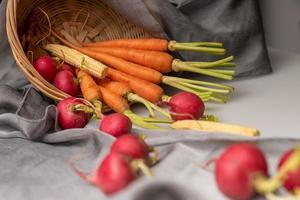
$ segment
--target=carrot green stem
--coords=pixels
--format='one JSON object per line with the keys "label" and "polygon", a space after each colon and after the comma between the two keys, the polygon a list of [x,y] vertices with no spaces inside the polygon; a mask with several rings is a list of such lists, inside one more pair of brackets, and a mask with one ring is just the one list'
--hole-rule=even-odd
{"label": "carrot green stem", "polygon": [[211,100],[222,103],[225,103],[226,101],[217,97],[213,97],[212,99],[211,95],[203,94],[203,91],[214,92],[212,93],[217,92],[223,94],[227,94],[231,92],[228,90],[216,89],[212,88],[202,87],[197,85],[193,85],[188,83],[180,82],[173,81],[167,78],[165,78],[164,81],[164,83],[175,88],[195,94],[205,102]]}
{"label": "carrot green stem", "polygon": [[202,69],[200,68],[194,67],[183,62],[179,60],[175,59],[172,64],[172,68],[173,70],[178,72],[179,71],[185,71],[197,73],[209,76],[226,80],[231,80],[234,78],[231,76],[222,74],[214,72],[212,72],[206,69]]}
{"label": "carrot green stem", "polygon": [[230,90],[231,92],[235,89],[233,87],[226,85],[220,84],[209,82],[202,81],[189,79],[182,78],[176,77],[167,77],[167,78],[172,80],[176,82],[181,82],[190,83],[198,85],[210,86],[218,88],[221,88]]}
{"label": "carrot green stem", "polygon": [[227,103],[227,100],[225,100],[222,98],[211,96],[209,99],[212,101],[223,104]]}
{"label": "carrot green stem", "polygon": [[236,67],[236,63],[232,62],[220,63],[222,64],[215,65],[211,65],[211,62],[185,62],[185,63],[190,65],[191,66],[201,68],[208,68],[223,67]]}
{"label": "carrot green stem", "polygon": [[152,124],[144,121],[143,118],[137,115],[130,110],[127,110],[122,113],[124,114],[128,117],[129,117],[132,122],[138,126],[143,127],[141,128],[156,130],[161,130],[162,128],[158,126]]}
{"label": "carrot green stem", "polygon": [[192,51],[206,53],[217,55],[224,55],[225,53],[225,49],[221,48],[209,47],[201,46],[197,46],[189,45],[178,43],[175,41],[170,41],[168,47],[170,51],[176,51],[174,50],[183,51]]}
{"label": "carrot green stem", "polygon": [[228,94],[230,93],[230,91],[225,89],[219,89],[204,87],[197,85],[195,85],[188,83],[181,82],[180,84],[187,87],[202,91],[210,91],[215,93]]}
{"label": "carrot green stem", "polygon": [[234,70],[228,70],[214,69],[206,69],[209,71],[223,74],[232,76],[237,72]]}
{"label": "carrot green stem", "polygon": [[223,47],[223,43],[217,42],[190,42],[188,43],[179,43],[179,44],[187,46],[198,46],[213,47],[217,47],[221,48]]}
{"label": "carrot green stem", "polygon": [[184,62],[184,63],[194,67],[204,67],[202,68],[206,67],[208,68],[210,67],[214,67],[222,64],[227,63],[234,60],[234,56],[229,56],[229,57],[219,60],[211,62]]}

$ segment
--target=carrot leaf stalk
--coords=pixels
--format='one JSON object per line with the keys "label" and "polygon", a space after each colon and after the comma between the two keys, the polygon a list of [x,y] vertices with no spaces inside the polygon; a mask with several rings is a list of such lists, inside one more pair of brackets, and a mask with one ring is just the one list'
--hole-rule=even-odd
{"label": "carrot leaf stalk", "polygon": [[[225,49],[217,47],[211,47],[202,45],[194,45],[200,43],[181,43],[174,41],[170,41],[168,44],[168,49],[171,51],[176,51],[174,50],[181,51],[192,51],[206,53],[216,55],[224,55],[226,51]],[[208,43],[207,43],[208,45],[210,44]]]}
{"label": "carrot leaf stalk", "polygon": [[183,43],[179,43],[182,45],[189,46],[194,46],[198,47],[196,46],[212,47],[222,48],[224,46],[223,43],[217,42],[191,42],[187,43],[181,42]]}
{"label": "carrot leaf stalk", "polygon": [[[185,71],[197,73],[209,76],[226,80],[231,80],[233,79],[232,75],[229,75],[220,73],[213,71],[211,71],[207,69],[196,67],[192,65],[190,65],[177,59],[175,59],[172,64],[172,69],[177,72],[180,71]],[[209,65],[211,66],[215,66],[219,64],[225,63],[234,59],[233,55],[232,57],[231,55],[230,57],[223,59],[214,64]]]}
{"label": "carrot leaf stalk", "polygon": [[210,72],[222,74],[230,76],[234,76],[236,72],[235,70],[229,70],[215,69],[205,69]]}
{"label": "carrot leaf stalk", "polygon": [[[194,67],[199,67],[206,68],[219,66],[223,64],[228,63],[234,60],[234,56],[230,56],[228,57],[220,60],[208,62],[184,62],[184,63]],[[229,64],[233,67],[235,67],[235,64],[233,63]]]}
{"label": "carrot leaf stalk", "polygon": [[[197,95],[204,101],[208,98],[208,100],[211,100],[222,103],[226,103],[227,97],[233,90],[233,88],[229,86],[212,83],[199,81],[195,80],[191,80],[174,77],[164,77],[163,82],[164,83],[178,89],[196,94]],[[203,94],[203,92],[211,92],[212,94],[211,95],[207,95],[206,93]]]}

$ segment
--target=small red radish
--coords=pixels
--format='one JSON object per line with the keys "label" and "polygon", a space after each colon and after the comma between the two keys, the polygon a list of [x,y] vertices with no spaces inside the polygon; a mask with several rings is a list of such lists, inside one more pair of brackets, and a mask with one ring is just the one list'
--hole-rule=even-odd
{"label": "small red radish", "polygon": [[120,136],[126,134],[130,132],[132,127],[132,124],[129,118],[123,114],[119,113],[115,113],[108,115],[104,116],[102,120],[99,128],[100,130],[109,134],[115,137],[119,137]]}
{"label": "small red radish", "polygon": [[74,97],[76,97],[80,91],[79,86],[76,81],[76,79],[73,74],[70,71],[66,70],[62,70],[64,71],[60,71],[57,73],[53,82],[53,85],[62,91]]}
{"label": "small red radish", "polygon": [[64,62],[64,63],[61,64],[59,68],[59,71],[61,71],[65,70],[70,71],[75,77],[76,75],[76,74],[73,66],[70,65]]}
{"label": "small red radish", "polygon": [[202,100],[196,95],[192,93],[188,92],[181,92],[171,97],[170,101],[168,103],[170,112],[173,120],[177,121],[178,120],[198,119],[203,116],[204,110],[205,110],[205,106]]}
{"label": "small red radish", "polygon": [[[300,189],[300,165],[296,170],[290,171],[287,173],[284,179],[284,186],[287,190],[291,192],[295,192],[296,189]],[[280,160],[278,165],[278,169],[280,169],[285,162],[290,158],[292,154],[292,153],[296,150],[292,149],[283,154],[283,155]]]}
{"label": "small red radish", "polygon": [[215,172],[215,176],[217,184],[219,188],[225,195],[231,199],[242,200],[246,200],[251,198],[255,194],[254,183],[255,177],[256,175],[267,176],[268,172],[267,163],[264,155],[260,149],[253,145],[245,143],[240,143],[238,144],[234,144],[227,148],[216,161]]}
{"label": "small red radish", "polygon": [[110,153],[103,161],[100,166],[97,170],[96,177],[97,175],[96,182],[95,180],[97,186],[98,185],[103,192],[109,195],[110,195],[123,189],[130,183],[134,180],[136,176],[136,172],[133,169],[131,165],[131,160],[130,158],[118,153]]}
{"label": "small red radish", "polygon": [[57,69],[55,61],[52,58],[45,55],[41,55],[34,63],[34,67],[42,77],[46,79],[48,82],[52,83],[58,70]]}
{"label": "small red radish", "polygon": [[149,155],[149,148],[142,138],[139,137],[139,136],[131,134],[127,134],[121,136],[112,144],[110,153],[111,152],[114,152],[121,153],[125,155],[129,156],[135,159],[147,159]]}
{"label": "small red radish", "polygon": [[80,100],[73,97],[69,97],[61,101],[57,104],[58,116],[58,120],[59,124],[62,129],[79,128],[83,128],[87,124],[89,119],[89,115],[83,112],[78,112],[73,110],[74,105],[82,104],[84,103]]}

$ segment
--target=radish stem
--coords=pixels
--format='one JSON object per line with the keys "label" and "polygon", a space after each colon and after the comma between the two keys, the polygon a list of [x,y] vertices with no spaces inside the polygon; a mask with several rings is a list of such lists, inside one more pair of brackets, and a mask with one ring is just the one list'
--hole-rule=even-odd
{"label": "radish stem", "polygon": [[124,114],[128,117],[129,117],[132,122],[137,125],[143,128],[148,129],[157,130],[161,130],[162,128],[152,124],[148,123],[144,121],[143,122],[143,118],[137,115],[131,111],[129,110],[125,110],[123,114]]}
{"label": "radish stem", "polygon": [[136,159],[132,161],[131,164],[132,168],[136,171],[140,171],[139,170],[143,172],[147,177],[153,177],[152,171],[150,169],[145,163],[146,162],[142,159]]}
{"label": "radish stem", "polygon": [[283,183],[285,177],[288,172],[291,171],[296,170],[300,165],[300,146],[294,149],[296,150],[292,153],[292,154],[288,159],[277,172],[274,176],[269,179],[263,178],[265,177],[257,177],[255,181],[255,187],[258,192],[262,194],[267,194],[272,193],[278,189]]}
{"label": "radish stem", "polygon": [[154,117],[155,115],[154,111],[153,110],[153,109],[158,112],[165,116],[166,117],[170,119],[171,117],[168,113],[158,106],[137,95],[133,93],[128,93],[126,96],[126,97],[129,101],[138,102],[144,104],[145,106],[148,110],[150,114],[150,116]]}

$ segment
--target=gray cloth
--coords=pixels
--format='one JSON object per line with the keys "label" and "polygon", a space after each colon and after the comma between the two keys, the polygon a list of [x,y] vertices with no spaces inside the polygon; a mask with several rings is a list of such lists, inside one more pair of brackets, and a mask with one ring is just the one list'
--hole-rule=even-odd
{"label": "gray cloth", "polygon": [[[264,39],[264,33],[262,25],[258,2],[254,0],[183,0],[104,0],[111,6],[135,23],[158,37],[164,37],[181,42],[194,41],[219,41],[224,42],[225,46],[228,50],[228,55],[233,55],[236,57],[237,69],[237,76],[245,76],[265,74],[271,72],[271,68]],[[179,55],[186,60],[212,60],[220,58],[215,56],[208,56],[204,54],[185,52],[179,52]]]}
{"label": "gray cloth", "polygon": [[[70,161],[80,169],[87,172],[92,172],[108,152],[114,138],[94,129],[95,125],[89,125],[84,129],[75,129],[59,131],[56,125],[56,110],[54,106],[49,104],[32,88],[28,88],[23,94],[7,86],[0,86],[0,131],[0,194],[7,200],[53,200],[57,199],[72,200],[82,199],[91,200],[108,199],[100,190],[80,179],[70,167]],[[210,133],[190,131],[176,131],[172,130],[163,132],[139,130],[134,130],[135,133],[142,133],[147,136],[146,142],[156,148],[160,153],[159,162],[153,167],[154,179],[149,179],[141,176],[127,188],[111,197],[112,199],[121,200],[127,199],[140,200],[180,200],[225,199],[217,189],[214,180],[212,167],[203,170],[200,166],[209,160],[218,156],[225,147],[235,142],[253,142],[263,149],[269,160],[271,172],[275,170],[276,163],[281,153],[298,144],[299,140],[286,139],[250,138],[236,137],[214,133]]]}
{"label": "gray cloth", "polygon": [[1,63],[0,72],[0,84],[7,84],[14,87],[14,88],[18,88],[23,86],[28,83],[28,81],[20,69],[17,65],[12,54],[7,38],[6,28],[5,24],[6,24],[5,12],[6,14],[6,6],[7,0],[3,0],[2,3],[0,0],[0,65]]}

